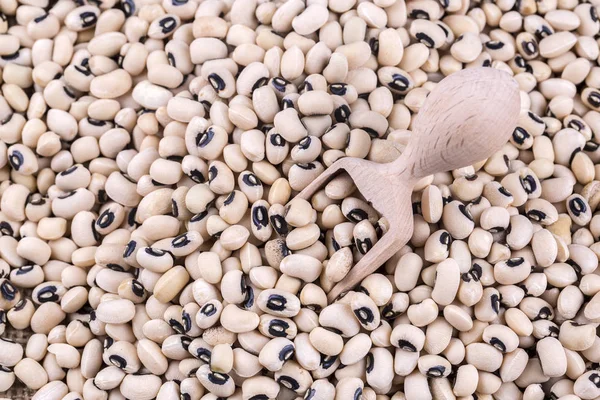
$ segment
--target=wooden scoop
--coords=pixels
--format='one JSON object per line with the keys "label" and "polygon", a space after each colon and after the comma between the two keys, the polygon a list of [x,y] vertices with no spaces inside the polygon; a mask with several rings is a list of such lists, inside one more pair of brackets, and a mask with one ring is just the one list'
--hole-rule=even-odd
{"label": "wooden scoop", "polygon": [[367,276],[372,273],[404,246],[410,240],[413,230],[413,219],[411,197],[413,186],[419,179],[432,174],[464,167],[485,159],[501,148],[515,129],[520,109],[520,97],[518,85],[507,73],[491,68],[473,68],[460,71],[442,80],[429,95],[420,110],[413,124],[412,133],[406,148],[399,158],[390,163],[382,164],[355,158],[343,158],[337,161],[301,192],[298,196],[308,200],[332,178],[343,170],[350,175],[357,188],[367,201],[389,221],[390,228],[365,256],[353,267],[344,279],[336,284],[328,294],[330,301],[357,285]]}

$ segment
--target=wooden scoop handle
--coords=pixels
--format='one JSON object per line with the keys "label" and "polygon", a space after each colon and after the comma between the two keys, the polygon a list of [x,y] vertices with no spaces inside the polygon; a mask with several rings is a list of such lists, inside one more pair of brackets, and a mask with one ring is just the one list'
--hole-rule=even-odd
{"label": "wooden scoop handle", "polygon": [[398,172],[409,169],[413,178],[417,179],[438,172],[447,171],[467,166],[489,157],[506,143],[516,126],[520,111],[520,96],[517,82],[505,72],[491,68],[471,68],[455,73],[444,79],[432,90],[419,112],[413,124],[412,134],[405,152],[394,162]]}

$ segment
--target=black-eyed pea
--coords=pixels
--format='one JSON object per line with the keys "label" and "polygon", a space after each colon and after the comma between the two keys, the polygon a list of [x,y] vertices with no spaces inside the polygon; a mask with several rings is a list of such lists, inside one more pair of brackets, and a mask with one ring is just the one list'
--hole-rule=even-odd
{"label": "black-eyed pea", "polygon": [[80,362],[80,355],[76,348],[67,344],[63,343],[53,343],[48,348],[48,352],[52,354],[56,357],[56,361],[58,365],[62,368],[75,368],[79,366]]}
{"label": "black-eyed pea", "polygon": [[449,258],[436,265],[435,272],[436,272],[435,283],[432,293],[432,299],[438,304],[444,306],[449,305],[454,299],[458,290],[460,281],[460,271],[458,263],[453,259]]}
{"label": "black-eyed pea", "polygon": [[149,374],[138,374],[140,375],[127,374],[124,378],[119,387],[119,389],[122,395],[133,400],[144,400],[156,397],[162,384],[161,379],[157,376]]}
{"label": "black-eyed pea", "polygon": [[48,383],[41,387],[35,394],[32,398],[35,397],[36,400],[45,399],[56,399],[65,397],[68,394],[69,390],[68,386],[64,382],[55,380]]}
{"label": "black-eyed pea", "polygon": [[343,247],[332,255],[325,267],[325,276],[334,283],[342,280],[350,270],[352,268],[353,262],[352,250],[348,247]]}
{"label": "black-eyed pea", "polygon": [[259,398],[265,396],[268,398],[276,398],[280,391],[280,387],[278,383],[272,378],[265,376],[256,376],[252,377],[249,377],[249,379],[244,380],[242,384],[242,394],[244,398]]}
{"label": "black-eyed pea", "polygon": [[573,388],[574,394],[582,398],[593,398],[600,390],[598,387],[598,381],[600,377],[595,370],[591,370],[577,378],[574,384]]}
{"label": "black-eyed pea", "polygon": [[494,288],[489,287],[484,289],[482,294],[481,299],[475,306],[475,315],[478,320],[488,322],[493,321],[497,316],[500,310],[500,298],[498,290]]}
{"label": "black-eyed pea", "polygon": [[461,332],[470,330],[473,326],[473,322],[471,317],[468,312],[459,306],[452,304],[444,307],[443,313],[444,317],[448,323]]}
{"label": "black-eyed pea", "polygon": [[29,358],[24,358],[14,366],[14,375],[29,388],[35,390],[39,389],[48,383],[48,375],[44,369],[36,360]]}
{"label": "black-eyed pea", "polygon": [[260,318],[256,313],[239,308],[237,305],[229,304],[223,308],[220,317],[220,321],[222,326],[232,332],[239,333],[247,332],[257,328],[260,322]]}
{"label": "black-eyed pea", "polygon": [[407,310],[407,314],[409,318],[410,322],[416,326],[421,327],[425,326],[431,323],[437,317],[438,313],[438,307],[436,303],[431,299],[426,299],[421,302],[417,304],[412,304]]}
{"label": "black-eyed pea", "polygon": [[569,265],[565,263],[555,263],[550,266],[544,269],[544,273],[547,279],[548,284],[558,288],[563,288],[567,286],[576,282],[577,278],[577,273],[575,269]]}
{"label": "black-eyed pea", "polygon": [[2,349],[1,361],[3,366],[9,367],[13,367],[23,359],[24,350],[21,344],[15,342],[8,339],[2,338],[0,341],[0,346]]}
{"label": "black-eyed pea", "polygon": [[291,358],[295,350],[294,343],[288,339],[280,337],[274,338],[264,345],[260,351],[258,357],[260,364],[264,367],[273,372],[278,371],[282,368],[285,362]]}
{"label": "black-eyed pea", "polygon": [[447,360],[440,356],[436,355],[424,355],[419,358],[418,363],[418,367],[420,372],[424,375],[428,377],[434,378],[445,377],[449,375],[452,369],[450,364]]}
{"label": "black-eyed pea", "polygon": [[447,230],[440,230],[433,233],[427,240],[424,247],[425,259],[431,262],[440,262],[447,258],[449,254],[449,249],[452,242],[452,237]]}
{"label": "black-eyed pea", "polygon": [[165,303],[173,299],[185,286],[189,280],[189,275],[184,267],[180,266],[175,266],[163,274],[156,283],[154,287],[154,297],[158,300]]}
{"label": "black-eyed pea", "polygon": [[279,384],[289,389],[298,394],[305,393],[313,382],[311,374],[294,361],[289,361],[283,365],[283,366],[280,370],[275,372],[274,377]]}
{"label": "black-eyed pea", "polygon": [[231,346],[228,344],[217,344],[213,349],[211,354],[211,358],[210,367],[212,371],[217,372],[224,373],[228,373],[232,370],[234,358],[234,355]]}
{"label": "black-eyed pea", "polygon": [[404,392],[407,398],[418,398],[422,396],[425,398],[431,397],[431,394],[426,375],[421,374],[418,370],[406,375],[404,382],[405,384],[405,388]]}
{"label": "black-eyed pea", "polygon": [[529,276],[531,272],[531,265],[524,257],[516,257],[508,260],[499,262],[494,265],[494,277],[496,281],[504,285],[509,285],[521,282]]}
{"label": "black-eyed pea", "polygon": [[118,324],[119,323],[125,323],[132,320],[135,314],[135,306],[130,300],[122,299],[118,300],[112,300],[102,301],[98,306],[96,312],[96,316],[101,322]]}

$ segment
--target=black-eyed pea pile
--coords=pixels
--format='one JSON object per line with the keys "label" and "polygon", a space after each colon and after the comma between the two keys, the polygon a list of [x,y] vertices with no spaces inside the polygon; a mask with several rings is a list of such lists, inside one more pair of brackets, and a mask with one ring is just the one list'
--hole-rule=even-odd
{"label": "black-eyed pea pile", "polygon": [[[591,400],[600,398],[600,272],[600,81],[597,4],[574,1],[362,0],[261,1],[251,0],[101,0],[0,0],[0,399],[69,400],[300,400]],[[472,166],[423,178],[413,190],[414,233],[409,243],[377,271],[339,299],[329,303],[327,295],[391,227],[361,195],[347,175],[338,175],[307,201],[295,196],[338,158],[355,157],[382,163],[395,160],[405,148],[414,118],[429,93],[442,78],[461,69],[484,66],[511,73],[521,88],[521,117],[509,142],[491,157]]]}

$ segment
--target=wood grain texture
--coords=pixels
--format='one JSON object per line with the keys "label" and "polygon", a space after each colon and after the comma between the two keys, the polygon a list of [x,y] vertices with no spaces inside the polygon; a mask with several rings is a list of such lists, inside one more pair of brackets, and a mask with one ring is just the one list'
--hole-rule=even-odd
{"label": "wood grain texture", "polygon": [[487,158],[504,145],[515,128],[520,110],[520,97],[517,83],[507,73],[490,68],[473,68],[460,71],[442,80],[429,95],[414,121],[412,134],[406,149],[398,159],[389,164],[379,164],[362,159],[344,158],[337,161],[297,196],[308,200],[334,176],[342,171],[349,173],[361,194],[390,222],[390,230],[375,245],[327,295],[330,301],[358,284],[368,275],[372,273],[409,241],[413,228],[412,206],[410,201],[413,185],[420,178],[438,172],[447,171],[467,166]]}

